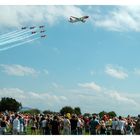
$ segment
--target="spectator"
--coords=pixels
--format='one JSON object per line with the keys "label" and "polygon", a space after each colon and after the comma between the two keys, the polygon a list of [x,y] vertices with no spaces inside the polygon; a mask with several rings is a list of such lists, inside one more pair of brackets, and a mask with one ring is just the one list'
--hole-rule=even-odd
{"label": "spectator", "polygon": [[31,129],[31,134],[37,134],[37,121],[35,117],[32,117],[30,121]]}
{"label": "spectator", "polygon": [[3,116],[1,121],[0,122],[0,134],[4,135],[6,132],[6,125],[7,123],[4,116]]}
{"label": "spectator", "polygon": [[124,119],[120,116],[119,117],[119,118],[117,126],[117,134],[120,135],[124,135],[125,133],[125,127],[126,123]]}
{"label": "spectator", "polygon": [[73,135],[77,135],[77,123],[78,121],[75,115],[73,115],[70,121],[71,123],[71,134]]}
{"label": "spectator", "polygon": [[107,130],[104,120],[102,120],[100,126],[100,134],[102,135],[106,135],[106,130]]}
{"label": "spectator", "polygon": [[70,135],[70,130],[71,126],[70,128],[71,124],[70,121],[66,115],[63,121],[63,134],[66,135]]}
{"label": "spectator", "polygon": [[77,126],[78,134],[78,135],[82,135],[83,126],[84,124],[82,120],[82,118],[78,118]]}
{"label": "spectator", "polygon": [[59,135],[60,133],[60,124],[57,116],[54,116],[54,118],[52,122],[51,121],[52,130],[51,128],[52,135]]}
{"label": "spectator", "polygon": [[20,133],[20,124],[19,117],[16,113],[15,118],[13,121],[13,134],[17,135],[18,134]]}
{"label": "spectator", "polygon": [[118,125],[117,117],[114,117],[112,123],[112,135],[116,135],[117,133],[117,123]]}
{"label": "spectator", "polygon": [[84,124],[85,128],[85,134],[89,134],[89,129],[90,131],[89,127],[89,123],[90,121],[89,117],[85,117],[84,120],[84,122],[85,126]]}
{"label": "spectator", "polygon": [[129,121],[125,127],[125,131],[126,135],[132,135],[133,131],[133,128],[131,123]]}
{"label": "spectator", "polygon": [[24,124],[25,126],[24,121],[24,119],[22,115],[19,116],[20,126],[20,133],[22,133],[23,135],[24,129]]}
{"label": "spectator", "polygon": [[97,134],[96,130],[99,125],[99,123],[96,119],[96,116],[94,115],[89,124],[90,128],[90,134],[92,135],[96,135]]}
{"label": "spectator", "polygon": [[138,119],[135,126],[135,131],[136,135],[140,135],[140,115],[138,115]]}
{"label": "spectator", "polygon": [[43,117],[41,122],[41,126],[42,134],[45,135],[46,127],[47,121],[45,117]]}
{"label": "spectator", "polygon": [[46,135],[50,135],[51,133],[51,121],[53,120],[51,120],[49,115],[47,115],[46,124],[45,133]]}

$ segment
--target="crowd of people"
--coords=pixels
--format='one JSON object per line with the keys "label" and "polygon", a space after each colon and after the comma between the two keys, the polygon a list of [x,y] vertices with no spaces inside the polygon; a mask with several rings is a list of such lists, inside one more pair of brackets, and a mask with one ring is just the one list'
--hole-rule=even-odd
{"label": "crowd of people", "polygon": [[16,135],[20,134],[21,135],[140,135],[140,115],[137,116],[139,117],[134,118],[129,115],[125,118],[121,116],[117,117],[110,117],[106,115],[102,116],[104,117],[99,117],[99,115],[85,116],[80,115],[72,114],[71,115],[68,113],[64,115],[63,116],[59,114],[55,115],[51,114],[41,114],[33,115],[20,113],[8,112],[1,112],[0,117],[0,134],[2,135],[6,135],[11,134]]}

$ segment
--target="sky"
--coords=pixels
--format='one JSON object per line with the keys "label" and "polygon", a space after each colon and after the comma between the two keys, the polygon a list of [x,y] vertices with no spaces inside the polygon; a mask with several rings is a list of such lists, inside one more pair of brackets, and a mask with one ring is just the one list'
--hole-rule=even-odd
{"label": "sky", "polygon": [[[139,99],[140,101],[140,65],[139,60],[140,44],[139,40],[140,30],[140,6],[98,5],[81,5],[75,5],[65,6],[67,5],[35,6],[1,6],[0,7],[0,60],[0,97],[11,97],[22,103],[24,107],[38,108],[42,110],[46,110],[59,111],[64,106],[80,107],[83,114],[84,113],[98,113],[102,111],[115,111],[119,115],[138,115],[140,106]],[[70,16],[75,16],[80,17],[88,14],[89,17],[85,23],[79,22],[75,23],[71,23],[68,21]],[[44,29],[47,31],[44,34],[48,35],[42,39],[39,27],[41,25],[45,25]],[[25,26],[26,27],[36,26],[36,28],[32,30],[28,29],[22,30],[20,29]],[[37,31],[37,34],[31,34],[31,31]]]}

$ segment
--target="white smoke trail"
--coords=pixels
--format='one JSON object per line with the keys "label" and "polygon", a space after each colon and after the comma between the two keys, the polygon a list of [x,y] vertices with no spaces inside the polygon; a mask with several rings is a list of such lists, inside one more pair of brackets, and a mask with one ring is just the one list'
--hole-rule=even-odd
{"label": "white smoke trail", "polygon": [[6,41],[1,43],[0,42],[0,46],[3,45],[15,42],[25,39],[29,38],[36,35],[36,34],[27,35],[29,34],[22,36]]}
{"label": "white smoke trail", "polygon": [[20,30],[16,30],[14,31],[13,31],[3,34],[0,35],[0,37],[6,36],[17,32]]}
{"label": "white smoke trail", "polygon": [[11,39],[0,42],[0,45],[5,45],[3,44],[11,43],[17,40],[28,36],[28,34],[23,35],[18,37],[12,38]]}
{"label": "white smoke trail", "polygon": [[32,31],[28,30],[25,30],[27,31],[20,31],[9,35],[4,37],[0,38],[0,42],[5,41],[9,39],[11,39],[25,34]]}
{"label": "white smoke trail", "polygon": [[22,30],[17,30],[17,31],[9,33],[8,35],[8,33],[0,36],[0,39],[2,39],[9,36],[19,33],[26,32]]}
{"label": "white smoke trail", "polygon": [[16,47],[22,45],[36,40],[40,38],[41,37],[39,37],[25,41],[21,43],[16,44],[8,47],[2,48],[1,47],[0,51],[5,51]]}

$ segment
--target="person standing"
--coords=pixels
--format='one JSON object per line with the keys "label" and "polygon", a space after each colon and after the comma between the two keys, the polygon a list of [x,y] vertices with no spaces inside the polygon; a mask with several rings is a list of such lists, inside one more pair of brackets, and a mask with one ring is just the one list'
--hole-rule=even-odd
{"label": "person standing", "polygon": [[105,120],[102,120],[100,126],[100,135],[106,135],[106,129],[107,131],[106,125],[104,121]]}
{"label": "person standing", "polygon": [[3,115],[1,122],[0,123],[1,133],[3,136],[6,132],[6,126],[7,124],[4,116]]}
{"label": "person standing", "polygon": [[125,129],[126,121],[121,117],[123,116],[119,116],[118,127],[117,125],[118,130],[117,128],[117,134],[120,135],[124,135],[125,133]]}
{"label": "person standing", "polygon": [[51,123],[51,131],[52,135],[60,135],[60,124],[58,119],[57,116],[54,116],[54,117]]}
{"label": "person standing", "polygon": [[36,136],[37,132],[37,122],[36,117],[32,117],[30,120],[31,130],[31,134],[34,135],[35,134]]}
{"label": "person standing", "polygon": [[126,135],[132,135],[133,133],[133,127],[131,122],[128,122],[126,126],[125,127],[125,131]]}
{"label": "person standing", "polygon": [[20,133],[23,134],[24,130],[24,124],[25,126],[24,121],[23,115],[21,115],[19,116],[20,126]]}
{"label": "person standing", "polygon": [[87,136],[89,133],[89,124],[90,120],[89,117],[85,117],[84,120],[85,133]]}
{"label": "person standing", "polygon": [[19,117],[16,113],[15,118],[13,121],[13,134],[16,135],[20,133],[20,124]]}
{"label": "person standing", "polygon": [[43,135],[45,135],[46,127],[46,125],[47,121],[45,117],[43,117],[41,123],[41,131]]}
{"label": "person standing", "polygon": [[140,115],[138,115],[138,119],[135,126],[135,131],[136,135],[140,135]]}
{"label": "person standing", "polygon": [[51,121],[53,120],[50,119],[50,115],[47,115],[46,122],[45,135],[50,135],[51,133]]}
{"label": "person standing", "polygon": [[71,126],[70,128],[71,124],[70,121],[66,115],[63,121],[63,134],[66,135],[70,135],[70,130]]}
{"label": "person standing", "polygon": [[77,135],[77,123],[78,121],[75,115],[73,115],[70,121],[71,125],[71,135]]}
{"label": "person standing", "polygon": [[24,118],[24,131],[26,135],[27,133],[27,129],[29,122],[29,116],[27,114]]}
{"label": "person standing", "polygon": [[90,129],[90,134],[92,135],[96,135],[97,134],[96,130],[99,125],[99,123],[96,119],[96,118],[95,114],[89,123]]}
{"label": "person standing", "polygon": [[82,118],[79,117],[78,119],[77,126],[78,131],[78,135],[82,135],[82,134],[84,123],[82,119]]}
{"label": "person standing", "polygon": [[114,117],[112,123],[112,135],[116,135],[118,133],[116,132],[117,130],[116,131],[118,123],[117,117]]}

